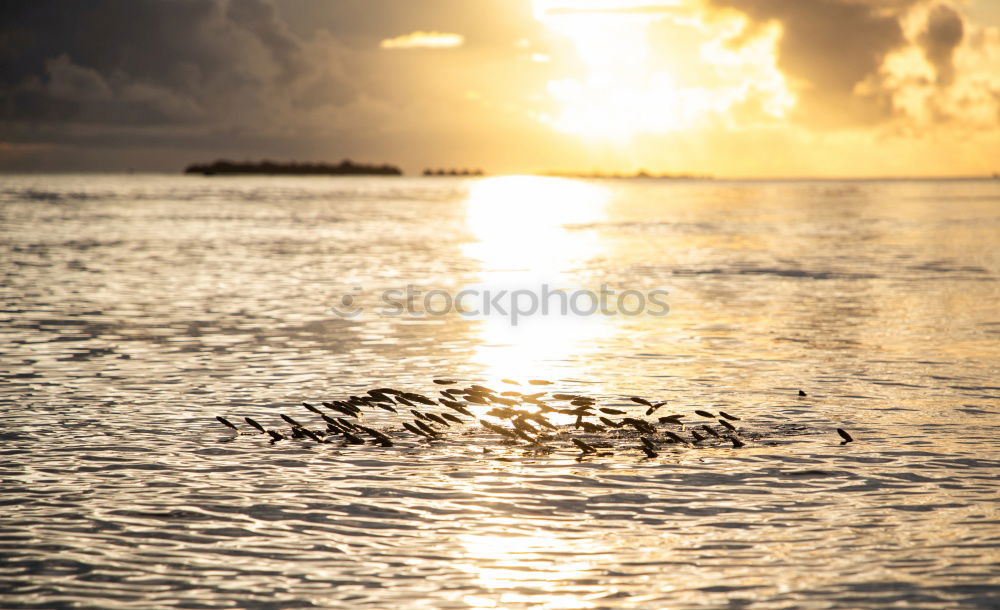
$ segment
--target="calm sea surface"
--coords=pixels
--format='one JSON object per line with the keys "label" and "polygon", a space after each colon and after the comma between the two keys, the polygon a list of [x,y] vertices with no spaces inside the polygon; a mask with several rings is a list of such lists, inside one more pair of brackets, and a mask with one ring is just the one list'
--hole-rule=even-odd
{"label": "calm sea surface", "polygon": [[[212,178],[146,175],[0,176],[0,334],[0,606],[7,608],[264,608],[343,607],[404,608],[997,607],[1000,603],[1000,181],[575,181],[540,178]],[[474,424],[454,425],[432,444],[402,429],[403,414],[365,411],[364,420],[396,439],[393,448],[234,435],[214,418],[222,414],[248,432],[244,416],[284,429],[281,412],[320,428],[319,419],[300,406],[385,386],[437,396],[441,377],[507,390],[581,393],[641,418],[631,395],[668,401],[658,414],[684,413],[689,436],[700,409],[737,415],[744,448],[713,440],[681,446],[657,439],[659,456],[646,460],[634,435],[615,431],[579,436],[603,452],[583,459],[565,431],[538,446],[511,442]],[[604,286],[627,312],[562,315],[557,297],[547,315],[479,311],[485,291],[523,290],[522,309],[546,289],[576,295],[581,312]],[[665,290],[669,315],[646,298]],[[463,312],[442,310],[463,289]],[[412,313],[393,313],[390,302],[408,301]],[[841,446],[838,427],[857,440]]]}

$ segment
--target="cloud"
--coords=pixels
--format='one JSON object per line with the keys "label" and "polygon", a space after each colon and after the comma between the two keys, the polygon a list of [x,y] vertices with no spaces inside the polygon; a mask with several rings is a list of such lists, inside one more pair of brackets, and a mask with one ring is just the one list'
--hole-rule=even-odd
{"label": "cloud", "polygon": [[953,129],[963,126],[996,128],[1000,122],[1000,77],[996,76],[997,65],[996,28],[974,28],[960,10],[960,5],[948,1],[908,0],[816,0],[789,2],[774,0],[702,0],[712,12],[736,11],[748,18],[744,30],[730,41],[736,44],[752,39],[757,30],[771,23],[782,28],[777,50],[778,65],[796,95],[797,103],[792,115],[799,123],[816,128],[872,127],[910,133],[914,137],[923,137],[919,130],[938,125]]}
{"label": "cloud", "polygon": [[865,85],[879,90],[892,102],[895,113],[894,129],[920,137],[935,136],[940,131],[962,139],[988,134],[995,138],[1000,122],[1000,27],[978,27],[952,5],[938,3],[919,7],[904,20],[904,27],[909,44],[888,56],[878,79],[873,79]]}
{"label": "cloud", "polygon": [[199,128],[205,137],[246,132],[261,134],[309,129],[310,109],[318,103],[335,105],[348,103],[359,94],[343,67],[344,47],[326,35],[305,39],[290,31],[267,0],[135,0],[128,2],[101,0],[86,3],[54,0],[47,2],[11,2],[0,7],[0,50],[9,45],[16,53],[0,52],[0,129],[16,137],[68,137],[99,127],[140,126],[145,138],[155,129]]}
{"label": "cloud", "polygon": [[816,0],[787,2],[772,0],[707,0],[713,8],[739,11],[749,18],[751,29],[771,22],[779,24],[782,32],[778,48],[778,63],[781,70],[792,83],[799,100],[797,111],[799,120],[818,125],[873,124],[885,120],[892,113],[884,98],[874,95],[856,95],[855,88],[871,76],[877,75],[887,55],[906,43],[898,18],[917,0]]}
{"label": "cloud", "polygon": [[380,41],[381,49],[403,49],[426,48],[440,49],[460,47],[464,42],[464,37],[459,34],[450,33],[416,31],[411,33]]}
{"label": "cloud", "polygon": [[46,61],[45,68],[49,78],[45,89],[53,98],[86,101],[105,101],[112,98],[112,92],[110,86],[97,70],[76,65],[64,54]]}
{"label": "cloud", "polygon": [[[427,0],[384,0],[387,10],[374,12],[365,0],[330,3],[323,0],[92,0],[84,4],[75,0],[6,0],[0,3],[0,141],[7,143],[0,167],[172,169],[200,159],[222,156],[300,159],[338,159],[344,156],[421,167],[435,154],[441,166],[459,162],[461,146],[485,141],[488,134],[470,141],[470,132],[500,130],[516,118],[521,126],[536,125],[528,116],[498,116],[499,109],[464,97],[468,88],[483,92],[484,98],[526,105],[517,87],[532,92],[531,81],[540,75],[510,44],[521,37],[539,38],[528,8],[512,6],[509,0]],[[439,31],[468,33],[460,53],[382,52],[378,45],[387,32],[413,32],[427,20],[439,25]]]}
{"label": "cloud", "polygon": [[964,24],[960,14],[952,8],[945,5],[938,5],[933,9],[928,18],[926,28],[920,35],[918,40],[929,62],[935,67],[937,82],[945,86],[950,85],[954,80],[955,75],[953,61],[954,54],[964,35]]}

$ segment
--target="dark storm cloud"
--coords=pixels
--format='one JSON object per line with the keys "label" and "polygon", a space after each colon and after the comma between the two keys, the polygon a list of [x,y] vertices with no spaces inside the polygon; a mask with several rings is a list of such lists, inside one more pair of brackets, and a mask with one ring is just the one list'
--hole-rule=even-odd
{"label": "dark storm cloud", "polygon": [[27,122],[42,130],[47,125],[97,124],[158,126],[205,125],[235,129],[253,124],[264,129],[285,117],[305,93],[324,92],[327,101],[346,101],[353,93],[345,78],[336,73],[336,45],[300,40],[278,19],[272,6],[262,0],[102,0],[87,2],[52,0],[44,2],[5,2],[0,11],[0,118],[8,129]]}
{"label": "dark storm cloud", "polygon": [[906,43],[899,19],[917,0],[709,0],[713,7],[735,9],[744,13],[757,25],[777,21],[784,28],[779,47],[779,65],[783,73],[798,85],[800,118],[813,123],[874,123],[890,117],[893,109],[885,96],[875,94],[864,96],[856,94],[856,86],[870,77],[876,76],[886,56]]}
{"label": "dark storm cloud", "polygon": [[[483,123],[471,113],[465,94],[504,77],[517,66],[514,42],[535,37],[541,26],[531,18],[531,2],[506,0],[378,0],[253,0],[3,0],[0,4],[0,167],[94,167],[89,158],[120,159],[114,167],[169,168],[209,156],[335,159],[344,155],[396,162],[425,158],[428,139],[467,138],[468,130]],[[441,53],[389,53],[378,48],[381,40],[416,30],[455,32],[466,36],[466,45]]]}
{"label": "dark storm cloud", "polygon": [[953,62],[953,57],[956,49],[963,39],[964,35],[964,26],[962,18],[958,13],[948,6],[941,5],[934,8],[928,18],[926,28],[920,35],[918,40],[928,60],[935,68],[938,83],[944,86],[950,85],[954,80],[955,72]]}

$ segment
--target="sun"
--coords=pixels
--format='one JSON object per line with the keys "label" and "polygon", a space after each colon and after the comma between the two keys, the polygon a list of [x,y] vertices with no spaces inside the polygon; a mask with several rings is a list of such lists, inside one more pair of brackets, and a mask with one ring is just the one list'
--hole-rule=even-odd
{"label": "sun", "polygon": [[560,104],[561,112],[548,120],[558,130],[606,138],[626,138],[643,131],[662,132],[678,129],[685,124],[679,108],[680,97],[669,72],[656,69],[652,60],[646,32],[651,16],[646,13],[609,13],[610,8],[591,2],[559,2],[551,0],[537,0],[535,13],[549,28],[571,40],[577,53],[587,70],[582,77],[553,80],[548,85],[549,92]]}
{"label": "sun", "polygon": [[[557,130],[597,139],[626,140],[643,133],[665,133],[696,128],[712,120],[725,121],[732,107],[754,100],[765,115],[781,118],[795,101],[776,65],[775,46],[780,38],[780,29],[772,27],[759,28],[755,35],[745,35],[746,19],[738,15],[715,15],[708,21],[698,3],[688,0],[534,0],[535,16],[551,31],[569,40],[585,72],[548,81],[548,93],[557,102],[558,110],[541,118]],[[671,33],[678,34],[675,41],[668,38]]]}

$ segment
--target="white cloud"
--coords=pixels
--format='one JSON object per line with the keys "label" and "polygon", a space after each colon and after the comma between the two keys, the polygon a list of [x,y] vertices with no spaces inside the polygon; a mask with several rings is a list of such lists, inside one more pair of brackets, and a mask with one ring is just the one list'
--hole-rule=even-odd
{"label": "white cloud", "polygon": [[380,41],[380,47],[384,49],[434,48],[439,49],[460,47],[464,42],[464,36],[453,33],[415,31],[411,33]]}

